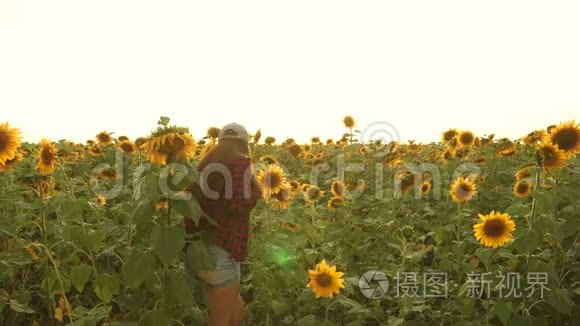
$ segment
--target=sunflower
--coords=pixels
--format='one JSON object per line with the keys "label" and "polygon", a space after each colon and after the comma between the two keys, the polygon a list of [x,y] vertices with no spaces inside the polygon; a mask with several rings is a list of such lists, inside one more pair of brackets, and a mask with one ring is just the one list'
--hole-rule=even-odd
{"label": "sunflower", "polygon": [[503,246],[510,241],[513,237],[512,233],[515,231],[516,225],[509,214],[492,211],[490,214],[486,215],[478,214],[482,222],[473,226],[474,233],[475,237],[483,246],[488,247],[497,248]]}
{"label": "sunflower", "polygon": [[441,138],[443,143],[448,143],[456,137],[458,133],[457,129],[452,128],[442,133]]}
{"label": "sunflower", "polygon": [[422,195],[424,196],[426,195],[431,191],[432,185],[429,181],[424,181],[421,186],[421,188],[420,190]]}
{"label": "sunflower", "polygon": [[531,164],[530,166],[526,166],[520,169],[516,172],[514,176],[516,180],[517,181],[531,177],[532,168]]}
{"label": "sunflower", "polygon": [[547,134],[545,130],[538,130],[530,133],[526,136],[523,139],[524,144],[527,146],[537,145],[540,142],[545,138]]}
{"label": "sunflower", "polygon": [[385,155],[383,159],[383,165],[389,167],[394,167],[398,165],[401,161],[401,157],[400,153],[390,153],[386,155]]}
{"label": "sunflower", "polygon": [[103,195],[98,195],[95,199],[99,205],[104,206],[105,206],[107,202],[106,201],[105,197],[101,196]]}
{"label": "sunflower", "polygon": [[269,145],[273,145],[276,141],[277,140],[273,137],[269,136],[270,137],[266,137],[264,141],[265,143],[265,144]]}
{"label": "sunflower", "polygon": [[516,151],[516,148],[514,144],[510,142],[505,145],[500,149],[497,151],[497,155],[500,156],[506,157],[514,155]]}
{"label": "sunflower", "polygon": [[123,153],[131,155],[132,154],[135,152],[135,147],[133,143],[128,140],[121,140],[118,146],[122,151]]}
{"label": "sunflower", "polygon": [[513,192],[516,197],[521,198],[525,198],[529,196],[531,192],[533,187],[531,182],[527,180],[521,180],[516,182],[513,188]]}
{"label": "sunflower", "polygon": [[327,146],[329,146],[334,144],[334,140],[332,139],[327,139],[325,143],[326,143]]}
{"label": "sunflower", "polygon": [[400,186],[399,184],[402,193],[405,194],[411,190],[415,184],[415,175],[413,174],[408,171],[406,171],[400,178]]}
{"label": "sunflower", "polygon": [[282,190],[282,188],[286,182],[285,172],[280,166],[271,164],[266,167],[266,169],[258,173],[257,179],[263,189],[263,194],[266,199]]}
{"label": "sunflower", "polygon": [[57,150],[55,146],[47,139],[42,139],[39,146],[39,150],[38,154],[36,167],[41,174],[49,174],[53,172],[55,168],[56,158],[56,154]]}
{"label": "sunflower", "polygon": [[464,203],[472,199],[477,192],[476,188],[476,184],[469,178],[459,177],[452,185],[449,193],[454,201],[458,203]]}
{"label": "sunflower", "polygon": [[91,155],[94,156],[98,156],[102,155],[102,152],[100,148],[96,146],[91,146],[88,150]]}
{"label": "sunflower", "polygon": [[542,165],[545,170],[550,171],[555,171],[561,169],[565,166],[566,162],[566,156],[565,152],[559,149],[557,145],[555,145],[548,143],[544,143],[539,145],[538,149],[542,160]]}
{"label": "sunflower", "polygon": [[165,130],[160,133],[149,138],[142,146],[145,151],[148,160],[155,164],[162,165],[166,165],[168,157],[173,157],[178,160],[183,159],[183,160],[191,158],[195,155],[195,142],[189,133],[172,131],[165,131]]}
{"label": "sunflower", "polygon": [[209,127],[206,133],[207,137],[213,139],[217,139],[219,136],[220,130],[221,132],[220,128],[214,127]]}
{"label": "sunflower", "polygon": [[278,164],[278,160],[274,157],[269,155],[266,155],[259,158],[259,161],[268,164]]}
{"label": "sunflower", "polygon": [[294,198],[296,193],[292,188],[292,187],[289,183],[285,182],[282,186],[280,191],[270,196],[275,199],[274,206],[275,206],[281,209],[286,209],[289,207],[290,203]]}
{"label": "sunflower", "polygon": [[569,156],[574,156],[576,153],[580,153],[580,124],[578,124],[573,120],[558,125],[550,131],[546,138],[551,144],[555,145]]}
{"label": "sunflower", "polygon": [[[202,159],[206,157],[215,147],[217,143],[216,142],[215,140],[212,140],[206,144],[204,144],[199,154],[200,159]],[[197,144],[200,144],[201,146],[201,141]]]}
{"label": "sunflower", "polygon": [[13,170],[16,165],[23,157],[24,156],[20,153],[18,153],[11,159],[7,160],[4,164],[0,163],[0,171],[7,172],[9,172]]}
{"label": "sunflower", "polygon": [[16,155],[17,151],[21,144],[20,130],[15,128],[10,128],[9,123],[2,123],[0,126],[0,164],[5,164],[9,160],[13,159]]}
{"label": "sunflower", "polygon": [[127,141],[130,139],[126,136],[119,136],[117,139],[119,142]]}
{"label": "sunflower", "polygon": [[291,144],[288,149],[291,155],[295,157],[298,157],[302,152],[302,148],[300,145],[296,144]]}
{"label": "sunflower", "polygon": [[321,263],[317,264],[314,270],[309,270],[309,282],[307,287],[312,289],[316,296],[316,298],[325,297],[332,298],[334,294],[340,294],[340,288],[344,288],[343,279],[344,273],[336,271],[336,266],[329,266],[323,258]]}
{"label": "sunflower", "polygon": [[343,182],[339,180],[335,180],[331,185],[330,189],[332,194],[336,198],[345,199],[346,197],[346,188],[344,182]]}
{"label": "sunflower", "polygon": [[291,232],[294,233],[300,232],[301,230],[301,225],[297,223],[289,222],[282,222],[281,224],[281,228]]}
{"label": "sunflower", "polygon": [[343,122],[346,128],[350,129],[354,128],[355,124],[355,121],[353,117],[351,116],[345,116],[343,120]]}
{"label": "sunflower", "polygon": [[321,143],[321,141],[319,137],[312,137],[311,139],[311,143],[313,144],[317,144]]}
{"label": "sunflower", "polygon": [[461,131],[456,137],[459,143],[462,147],[469,147],[473,145],[474,144],[475,138],[474,134],[470,131]]}
{"label": "sunflower", "polygon": [[320,190],[317,186],[311,185],[309,185],[304,192],[304,196],[306,201],[311,204],[314,204],[324,193],[324,192]]}
{"label": "sunflower", "polygon": [[328,209],[332,211],[336,211],[339,207],[344,205],[345,201],[343,198],[334,197],[329,200],[327,204]]}
{"label": "sunflower", "polygon": [[106,131],[102,131],[96,135],[96,138],[98,142],[98,144],[103,146],[108,145],[111,143],[112,143],[113,139],[110,133]]}

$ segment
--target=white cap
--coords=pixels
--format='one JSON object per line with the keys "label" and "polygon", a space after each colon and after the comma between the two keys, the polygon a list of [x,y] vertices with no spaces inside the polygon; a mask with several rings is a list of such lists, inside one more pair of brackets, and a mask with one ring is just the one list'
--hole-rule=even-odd
{"label": "white cap", "polygon": [[[244,141],[245,142],[249,142],[249,136],[247,131],[243,126],[239,124],[234,122],[227,125],[221,128],[218,138],[218,140],[225,139],[239,139]],[[230,132],[226,134],[226,131],[230,131]]]}

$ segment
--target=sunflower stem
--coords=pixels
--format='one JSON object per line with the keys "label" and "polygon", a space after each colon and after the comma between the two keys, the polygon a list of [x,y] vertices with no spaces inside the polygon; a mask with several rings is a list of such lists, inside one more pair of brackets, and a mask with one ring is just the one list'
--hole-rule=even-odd
{"label": "sunflower stem", "polygon": [[[531,230],[535,221],[535,219],[537,212],[537,199],[535,196],[532,203],[532,209],[528,227]],[[539,187],[539,185],[541,177],[541,169],[538,168],[538,171],[536,172],[535,181],[533,186],[536,191]]]}

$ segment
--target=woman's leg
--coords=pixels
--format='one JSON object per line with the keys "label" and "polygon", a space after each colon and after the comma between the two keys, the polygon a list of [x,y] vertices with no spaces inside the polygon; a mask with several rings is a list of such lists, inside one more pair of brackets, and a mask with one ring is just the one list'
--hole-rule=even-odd
{"label": "woman's leg", "polygon": [[238,291],[238,294],[235,300],[235,306],[230,324],[232,326],[241,326],[244,319],[245,319],[246,313],[243,300]]}
{"label": "woman's leg", "polygon": [[223,287],[217,287],[205,286],[205,290],[207,298],[208,310],[208,326],[230,326],[234,321],[234,311],[238,304],[239,292],[239,281],[235,281]]}

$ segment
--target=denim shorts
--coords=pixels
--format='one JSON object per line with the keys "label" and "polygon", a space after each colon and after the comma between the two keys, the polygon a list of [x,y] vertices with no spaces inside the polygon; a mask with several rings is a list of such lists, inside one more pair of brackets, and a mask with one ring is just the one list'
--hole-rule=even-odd
{"label": "denim shorts", "polygon": [[208,245],[208,254],[211,255],[215,263],[215,269],[211,270],[196,270],[194,271],[198,279],[199,279],[211,287],[223,287],[235,281],[239,281],[241,276],[240,269],[240,262],[236,261],[226,250],[219,246],[211,244],[213,245]]}

